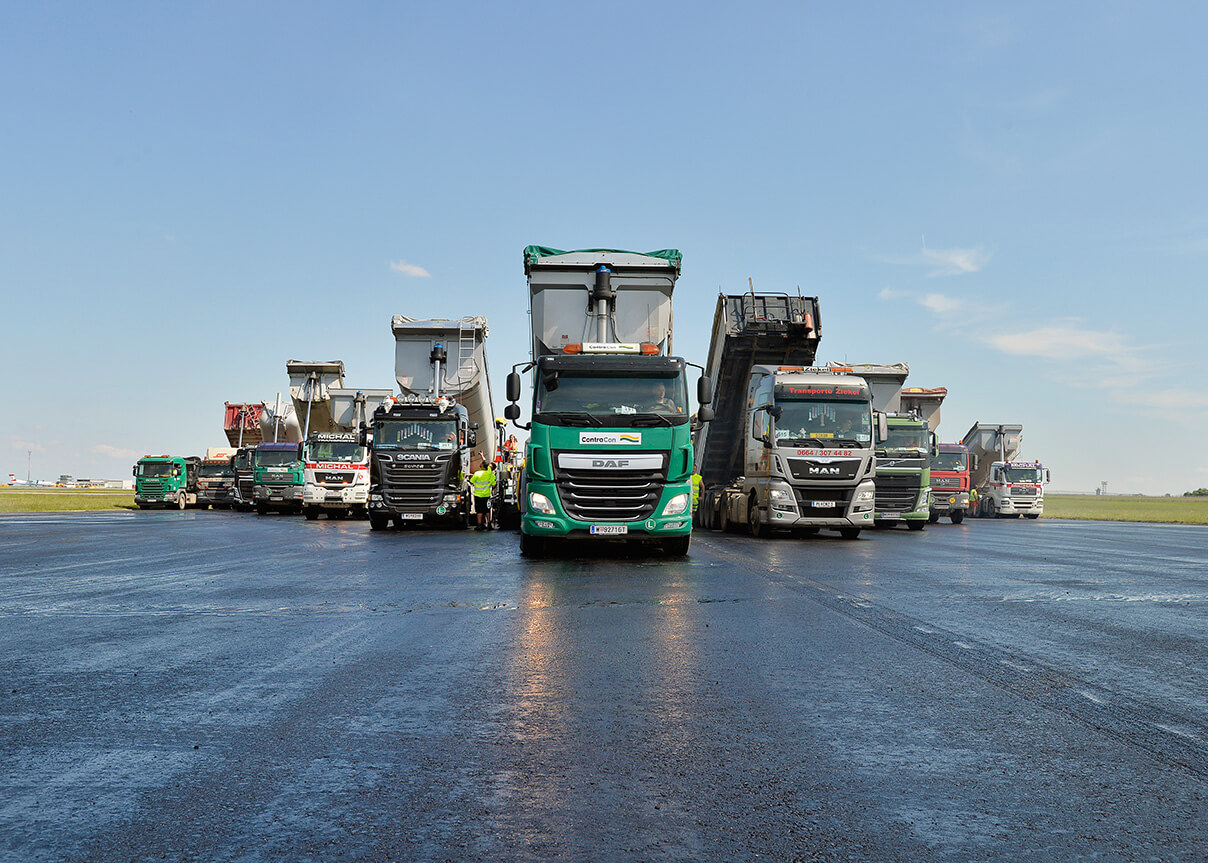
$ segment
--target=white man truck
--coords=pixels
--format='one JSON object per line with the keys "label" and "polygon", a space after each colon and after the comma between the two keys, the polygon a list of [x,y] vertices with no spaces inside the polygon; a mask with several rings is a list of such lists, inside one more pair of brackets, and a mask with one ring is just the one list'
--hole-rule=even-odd
{"label": "white man truck", "polygon": [[718,297],[706,372],[714,398],[714,418],[697,430],[697,470],[702,477],[698,521],[705,528],[731,530],[743,525],[756,537],[775,531],[814,533],[821,529],[837,530],[844,539],[857,539],[862,529],[873,525],[876,427],[870,390],[864,381],[841,368],[812,367],[821,335],[818,298],[752,292]]}
{"label": "white man truck", "polygon": [[976,505],[971,507],[971,514],[981,517],[1021,517],[1036,519],[1043,513],[1043,488],[1050,480],[1050,472],[1039,462],[1027,462],[1018,459],[1022,449],[1023,427],[1018,424],[992,424],[974,423],[961,442],[969,451],[972,463],[971,485],[976,495]]}
{"label": "white man truck", "polygon": [[484,343],[489,332],[486,318],[480,316],[458,319],[417,320],[397,314],[391,320],[396,343],[395,377],[401,394],[373,410],[370,448],[371,476],[369,514],[372,530],[385,530],[392,521],[397,526],[430,522],[467,526],[474,516],[468,481],[477,464],[492,462],[495,448],[495,426]]}

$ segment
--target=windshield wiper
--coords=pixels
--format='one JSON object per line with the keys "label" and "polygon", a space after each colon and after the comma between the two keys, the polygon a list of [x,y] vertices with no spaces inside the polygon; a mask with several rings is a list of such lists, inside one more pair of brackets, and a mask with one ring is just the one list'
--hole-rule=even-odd
{"label": "windshield wiper", "polygon": [[652,420],[657,421],[668,426],[674,426],[675,424],[668,415],[656,413],[640,414],[634,417],[631,424],[634,427],[647,424],[647,421]]}
{"label": "windshield wiper", "polygon": [[577,420],[583,421],[590,425],[599,426],[603,424],[598,418],[587,412],[561,411],[547,411],[540,414],[565,422]]}
{"label": "windshield wiper", "polygon": [[777,445],[794,446],[804,446],[808,444],[815,445],[820,448],[824,448],[828,445],[821,440],[814,438],[782,438],[777,441]]}

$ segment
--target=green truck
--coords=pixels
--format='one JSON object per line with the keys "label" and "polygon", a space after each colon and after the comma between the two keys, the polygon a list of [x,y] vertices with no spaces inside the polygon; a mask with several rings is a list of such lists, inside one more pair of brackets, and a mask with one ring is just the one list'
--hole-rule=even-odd
{"label": "green truck", "polygon": [[304,476],[304,463],[302,459],[301,444],[296,442],[268,442],[257,445],[253,473],[253,500],[257,515],[265,515],[271,510],[292,513],[301,513],[303,502]]}
{"label": "green truck", "polygon": [[155,507],[184,509],[197,504],[197,483],[200,461],[199,457],[182,457],[165,455],[146,455],[135,464],[132,471],[135,478],[135,503],[143,510]]}
{"label": "green truck", "polygon": [[[694,465],[685,360],[672,355],[671,295],[681,267],[681,253],[675,249],[644,253],[607,249],[565,251],[530,245],[523,253],[529,287],[532,334],[532,361],[517,365],[507,379],[507,418],[529,432],[520,489],[520,549],[527,556],[543,555],[551,543],[567,539],[613,540],[654,544],[673,556],[688,553],[692,529],[691,482]],[[520,425],[521,367],[532,375],[531,424]],[[699,421],[711,419],[709,383],[703,377],[698,381]]]}

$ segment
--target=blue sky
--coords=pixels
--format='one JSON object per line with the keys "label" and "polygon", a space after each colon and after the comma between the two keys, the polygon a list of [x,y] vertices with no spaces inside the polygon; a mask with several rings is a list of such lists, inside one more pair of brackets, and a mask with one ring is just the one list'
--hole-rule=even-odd
{"label": "blue sky", "polygon": [[1056,489],[1176,493],[1208,484],[1208,457],[1185,443],[1208,421],[1208,390],[1201,381],[1208,219],[1205,189],[1205,8],[1196,3],[624,4],[578,8],[563,4],[170,4],[3,3],[0,12],[0,265],[6,397],[0,419],[0,475],[36,476],[124,477],[142,452],[197,453],[222,444],[222,402],[271,400],[286,387],[286,359],[344,359],[350,386],[389,387],[394,381],[390,317],[488,316],[496,409],[502,415],[503,374],[528,355],[527,298],[520,253],[525,245],[683,250],[685,267],[675,297],[676,352],[703,363],[717,290],[802,291],[822,299],[822,360],[911,363],[910,385],[949,388],[939,436],[957,440],[974,421],[1024,423],[1026,456],[1047,463]]}

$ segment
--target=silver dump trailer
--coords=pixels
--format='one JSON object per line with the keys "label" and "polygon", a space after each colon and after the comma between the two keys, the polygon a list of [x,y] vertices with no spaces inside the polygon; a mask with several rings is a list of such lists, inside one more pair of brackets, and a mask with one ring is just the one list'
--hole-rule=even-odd
{"label": "silver dump trailer", "polygon": [[973,466],[971,473],[971,487],[976,492],[977,504],[971,507],[972,514],[984,517],[1014,517],[1037,518],[1043,513],[1043,488],[1050,480],[1050,472],[1038,461],[1020,461],[1023,443],[1023,428],[1021,424],[990,424],[974,423],[961,442],[968,448]]}

